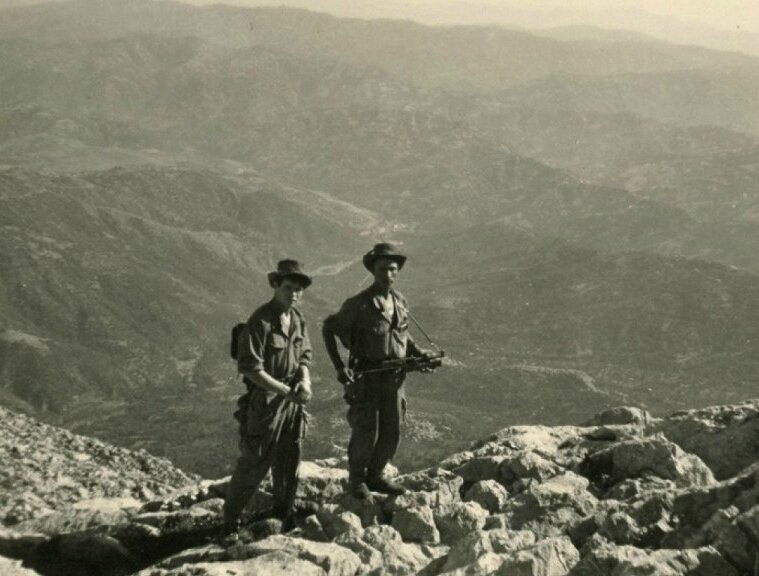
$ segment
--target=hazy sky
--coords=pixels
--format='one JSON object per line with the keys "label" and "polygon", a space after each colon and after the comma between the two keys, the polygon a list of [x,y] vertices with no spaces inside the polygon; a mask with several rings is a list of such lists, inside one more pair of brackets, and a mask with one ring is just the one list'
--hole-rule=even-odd
{"label": "hazy sky", "polygon": [[[726,30],[742,30],[759,32],[759,0],[268,0],[187,0],[195,4],[228,3],[243,5],[287,5],[324,10],[346,16],[387,17],[424,17],[428,19],[432,14],[442,21],[461,21],[467,24],[490,14],[500,19],[508,18],[508,11],[514,11],[515,24],[529,24],[529,18],[549,11],[558,22],[578,23],[583,14],[589,15],[590,23],[603,24],[596,19],[616,13],[622,18],[646,17],[644,13],[676,19],[682,22]],[[608,23],[615,23],[614,19],[609,16]]]}

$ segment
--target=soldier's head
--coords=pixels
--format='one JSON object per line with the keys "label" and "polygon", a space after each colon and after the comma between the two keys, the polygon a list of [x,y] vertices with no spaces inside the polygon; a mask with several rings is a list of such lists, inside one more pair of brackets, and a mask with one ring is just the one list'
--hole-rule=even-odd
{"label": "soldier's head", "polygon": [[286,259],[279,262],[277,266],[277,270],[269,273],[268,278],[270,286],[274,289],[274,299],[283,309],[288,310],[293,306],[296,305],[302,296],[304,291],[312,282],[311,278],[303,272],[301,264],[294,260]]}
{"label": "soldier's head", "polygon": [[364,266],[373,274],[375,283],[383,289],[387,289],[391,288],[395,281],[398,273],[403,267],[407,258],[396,249],[392,244],[384,243],[379,243],[363,257]]}

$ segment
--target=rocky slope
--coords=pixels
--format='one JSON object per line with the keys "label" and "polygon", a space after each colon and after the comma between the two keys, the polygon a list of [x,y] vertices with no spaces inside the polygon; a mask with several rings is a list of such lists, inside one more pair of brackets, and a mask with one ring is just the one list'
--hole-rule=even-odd
{"label": "rocky slope", "polygon": [[4,525],[13,525],[31,518],[45,517],[53,512],[70,506],[78,510],[108,506],[139,507],[142,500],[169,494],[184,486],[192,485],[199,480],[197,476],[185,473],[173,466],[168,460],[156,458],[143,451],[134,452],[42,423],[0,407],[0,481],[0,519]]}
{"label": "rocky slope", "polygon": [[[264,488],[254,500],[245,527],[236,537],[216,537],[225,482],[195,479],[144,453],[134,454],[3,411],[2,443],[4,508],[4,527],[0,532],[0,570],[4,574],[137,574],[144,576],[289,574],[470,576],[485,575],[662,575],[724,576],[755,575],[759,552],[759,400],[680,413],[658,420],[638,408],[621,407],[600,413],[583,426],[512,426],[431,467],[398,477],[408,494],[360,502],[343,493],[347,475],[338,461],[303,462],[297,529],[282,535],[278,521],[263,517],[270,496]],[[7,512],[15,502],[28,502],[30,493],[45,505],[25,507],[23,516]]]}

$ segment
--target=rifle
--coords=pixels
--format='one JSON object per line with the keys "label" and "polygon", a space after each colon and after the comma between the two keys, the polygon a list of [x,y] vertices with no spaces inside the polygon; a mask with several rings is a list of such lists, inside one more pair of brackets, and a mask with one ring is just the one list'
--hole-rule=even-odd
{"label": "rifle", "polygon": [[372,373],[391,372],[430,372],[442,365],[446,353],[442,350],[438,350],[434,355],[422,357],[409,357],[396,359],[392,359],[381,361],[377,367],[364,370],[355,371],[355,375],[359,376]]}

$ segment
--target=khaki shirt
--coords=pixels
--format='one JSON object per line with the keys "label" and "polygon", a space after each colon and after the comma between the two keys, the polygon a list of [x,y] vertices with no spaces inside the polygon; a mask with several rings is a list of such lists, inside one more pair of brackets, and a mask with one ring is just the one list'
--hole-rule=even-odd
{"label": "khaki shirt", "polygon": [[238,347],[238,371],[243,374],[264,370],[275,379],[287,383],[291,380],[300,365],[311,367],[312,349],[304,318],[297,309],[292,308],[289,332],[284,334],[279,318],[279,311],[273,300],[258,308],[249,318],[245,330],[241,331],[242,341]]}
{"label": "khaki shirt", "polygon": [[325,330],[337,334],[344,346],[349,349],[353,360],[359,362],[377,362],[388,359],[395,359],[416,355],[418,350],[409,332],[408,315],[408,303],[401,293],[391,290],[395,310],[392,318],[384,311],[379,299],[379,293],[376,287],[372,286],[345,301],[338,313],[330,316],[325,321]]}

